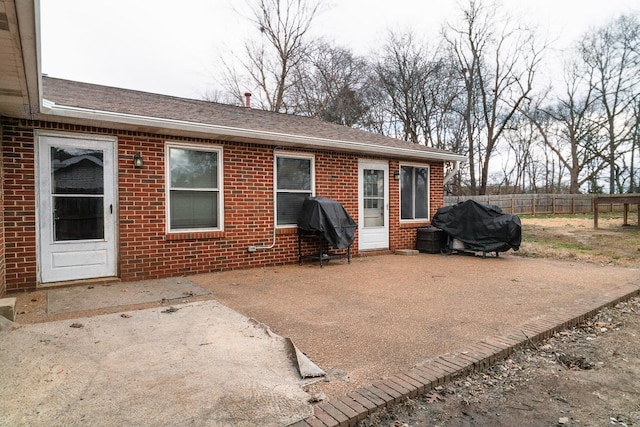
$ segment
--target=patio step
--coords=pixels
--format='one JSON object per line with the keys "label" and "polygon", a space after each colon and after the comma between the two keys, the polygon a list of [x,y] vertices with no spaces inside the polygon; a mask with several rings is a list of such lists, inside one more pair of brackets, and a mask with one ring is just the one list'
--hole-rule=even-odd
{"label": "patio step", "polygon": [[394,252],[397,255],[410,256],[414,256],[419,255],[419,251],[418,250],[406,249],[399,249]]}
{"label": "patio step", "polygon": [[9,298],[0,298],[0,316],[4,317],[11,321],[11,322],[15,322],[15,317],[16,313],[15,312],[16,299],[14,296]]}

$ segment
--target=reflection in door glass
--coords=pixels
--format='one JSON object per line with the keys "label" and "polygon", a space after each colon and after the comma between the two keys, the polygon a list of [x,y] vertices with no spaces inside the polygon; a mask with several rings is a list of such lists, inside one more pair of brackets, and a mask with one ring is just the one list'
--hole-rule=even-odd
{"label": "reflection in door glass", "polygon": [[102,195],[104,191],[103,164],[103,152],[99,150],[86,149],[66,147],[67,148],[51,147],[52,177],[52,194],[89,194]]}
{"label": "reflection in door glass", "polygon": [[103,154],[102,150],[76,148],[72,147],[51,147],[51,156],[53,211],[54,241],[94,239],[104,239],[104,187]]}
{"label": "reflection in door glass", "polygon": [[384,190],[384,170],[376,170],[364,169],[363,174],[363,181],[364,227],[379,227],[384,226],[384,201],[385,197]]}

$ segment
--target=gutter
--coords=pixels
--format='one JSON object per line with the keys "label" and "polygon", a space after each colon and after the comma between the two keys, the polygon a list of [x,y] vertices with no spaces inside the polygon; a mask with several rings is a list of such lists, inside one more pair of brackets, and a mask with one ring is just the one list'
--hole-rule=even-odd
{"label": "gutter", "polygon": [[[7,7],[11,7],[11,3],[13,3],[17,28],[16,28],[22,65],[18,73],[22,72],[24,80],[24,85],[21,89],[26,97],[26,102],[23,106],[23,118],[34,120],[37,119],[41,97],[40,23],[40,15],[39,0],[24,1],[16,0],[7,4]],[[11,10],[9,10],[9,16],[11,16]]]}
{"label": "gutter", "polygon": [[228,137],[269,142],[278,145],[286,145],[294,147],[316,148],[320,149],[363,153],[424,160],[451,161],[457,163],[465,159],[465,156],[449,153],[431,152],[399,147],[390,147],[373,144],[296,135],[276,132],[254,130],[232,127],[137,115],[59,105],[42,98],[40,109],[42,114],[77,119],[82,119],[100,122],[166,129],[170,129],[188,132],[194,132],[210,136]]}

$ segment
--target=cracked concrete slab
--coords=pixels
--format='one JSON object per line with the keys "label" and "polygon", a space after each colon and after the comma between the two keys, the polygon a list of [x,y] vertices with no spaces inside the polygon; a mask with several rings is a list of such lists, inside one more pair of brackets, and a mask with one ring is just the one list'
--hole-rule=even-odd
{"label": "cracked concrete slab", "polygon": [[309,397],[302,387],[309,382],[302,380],[288,354],[286,341],[263,325],[212,300],[175,305],[172,311],[165,307],[21,326],[0,331],[0,389],[3,395],[0,401],[0,425],[52,426],[57,425],[108,426],[115,425],[150,425],[267,426],[285,425],[310,415]]}

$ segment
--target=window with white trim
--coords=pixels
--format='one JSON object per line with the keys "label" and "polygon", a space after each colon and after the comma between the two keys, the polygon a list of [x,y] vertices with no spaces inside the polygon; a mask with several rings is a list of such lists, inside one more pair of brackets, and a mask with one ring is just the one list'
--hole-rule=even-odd
{"label": "window with white trim", "polygon": [[419,166],[402,165],[400,169],[401,217],[402,220],[424,220],[429,219],[429,167]]}
{"label": "window with white trim", "polygon": [[276,154],[275,159],[276,175],[275,179],[276,199],[276,214],[278,226],[295,226],[297,223],[297,218],[302,206],[304,199],[314,195],[314,157],[311,155],[299,155],[286,153],[288,154]]}
{"label": "window with white trim", "polygon": [[206,231],[222,229],[222,148],[217,148],[167,144],[166,148],[168,200],[167,219],[168,228],[169,232],[184,231]]}

